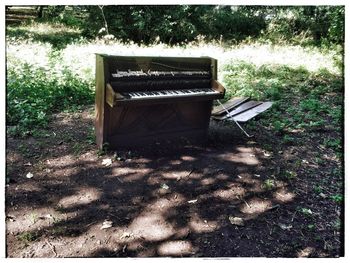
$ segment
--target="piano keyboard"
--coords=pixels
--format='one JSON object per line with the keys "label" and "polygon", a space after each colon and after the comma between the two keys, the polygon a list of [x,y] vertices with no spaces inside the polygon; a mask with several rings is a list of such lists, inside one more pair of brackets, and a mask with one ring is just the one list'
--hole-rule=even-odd
{"label": "piano keyboard", "polygon": [[209,95],[213,95],[220,94],[219,92],[214,90],[210,88],[202,88],[200,89],[193,89],[173,90],[169,90],[149,91],[127,92],[120,93],[124,98],[121,99],[125,99],[134,100],[155,99],[169,98],[180,97],[187,97],[199,95],[202,96]]}

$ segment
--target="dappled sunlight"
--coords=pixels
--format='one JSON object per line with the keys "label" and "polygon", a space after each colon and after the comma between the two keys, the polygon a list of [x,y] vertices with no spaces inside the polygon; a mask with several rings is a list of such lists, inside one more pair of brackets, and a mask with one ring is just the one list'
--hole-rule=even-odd
{"label": "dappled sunlight", "polygon": [[210,220],[206,220],[202,218],[199,217],[198,214],[194,213],[191,217],[188,224],[190,229],[194,232],[197,233],[201,233],[212,232],[216,230],[219,226],[218,222]]}
{"label": "dappled sunlight", "polygon": [[151,211],[149,212],[144,212],[135,219],[134,219],[128,229],[133,233],[143,238],[148,241],[159,241],[164,240],[168,238],[176,233],[176,229],[170,224],[166,222],[161,214]]}
{"label": "dappled sunlight", "polygon": [[100,198],[102,193],[97,189],[92,187],[83,187],[81,188],[75,189],[75,194],[74,194],[70,196],[66,196],[60,199],[57,204],[59,207],[66,208],[70,208],[76,206],[83,206],[93,202],[99,199]]}
{"label": "dappled sunlight", "polygon": [[237,163],[244,163],[248,165],[253,165],[251,166],[257,165],[260,163],[257,157],[256,157],[254,149],[253,149],[249,147],[236,147],[237,153],[233,155],[229,153],[224,153],[217,156],[217,158],[219,158],[226,161],[229,161]]}
{"label": "dappled sunlight", "polygon": [[202,185],[206,186],[207,185],[211,185],[215,183],[216,181],[216,179],[211,177],[207,178],[204,178],[200,181]]}
{"label": "dappled sunlight", "polygon": [[165,172],[161,175],[164,179],[175,180],[179,180],[183,178],[184,178],[189,175],[189,172],[187,171],[178,171],[174,172],[168,171],[170,172]]}
{"label": "dappled sunlight", "polygon": [[177,228],[172,224],[166,220],[165,216],[167,216],[170,210],[174,208],[180,203],[184,202],[186,200],[180,194],[176,194],[176,201],[171,201],[166,198],[157,198],[154,202],[147,204],[143,210],[137,217],[133,219],[131,223],[128,227],[128,231],[132,232],[136,236],[141,238],[147,241],[160,241],[165,240],[171,236],[178,234],[181,234],[182,231]]}
{"label": "dappled sunlight", "polygon": [[189,255],[195,253],[195,251],[192,246],[191,242],[183,240],[176,240],[174,241],[168,241],[163,243],[159,246],[157,251],[160,256],[177,256]]}
{"label": "dappled sunlight", "polygon": [[274,192],[274,199],[279,202],[284,203],[293,201],[294,197],[295,199],[295,194],[291,192],[284,188],[281,188]]}
{"label": "dappled sunlight", "polygon": [[182,157],[181,155],[181,159],[184,161],[192,162],[197,160],[198,159],[192,156],[183,155]]}
{"label": "dappled sunlight", "polygon": [[311,255],[315,250],[315,248],[310,246],[308,247],[307,247],[303,249],[298,251],[297,253],[297,257],[310,257]]}
{"label": "dappled sunlight", "polygon": [[179,165],[183,162],[180,160],[170,160],[169,163],[171,166],[178,165]]}
{"label": "dappled sunlight", "polygon": [[11,219],[7,223],[7,229],[15,229],[20,232],[33,231],[37,229],[40,222],[40,227],[48,227],[54,223],[55,221],[59,220],[61,216],[53,209],[41,208],[33,208],[29,213],[25,213],[20,209],[7,214],[7,218]]}
{"label": "dappled sunlight", "polygon": [[247,187],[242,187],[244,186],[240,183],[233,183],[229,185],[230,190],[234,196],[239,198],[243,196],[245,196],[245,195],[248,191]]}
{"label": "dappled sunlight", "polygon": [[251,215],[255,215],[256,216],[268,210],[272,207],[272,203],[271,200],[267,199],[257,198],[253,198],[249,200],[248,200],[240,206],[240,211],[245,214]]}
{"label": "dappled sunlight", "polygon": [[[295,197],[283,181],[275,180],[270,190],[265,187],[266,175],[258,168],[266,159],[260,148],[232,145],[223,150],[213,149],[196,153],[182,153],[176,157],[152,157],[147,155],[118,161],[112,153],[99,157],[91,151],[85,151],[79,157],[65,152],[58,156],[45,159],[39,176],[52,181],[52,177],[59,178],[61,182],[51,182],[49,189],[58,189],[63,182],[68,191],[63,192],[56,190],[51,193],[47,199],[58,211],[42,210],[41,214],[48,214],[52,215],[40,224],[40,229],[27,218],[22,216],[16,219],[20,227],[11,222],[8,226],[24,233],[34,233],[39,237],[51,236],[69,238],[69,253],[57,244],[50,240],[58,253],[79,254],[82,249],[89,249],[89,255],[106,255],[121,256],[125,255],[142,257],[167,256],[179,257],[196,255],[203,252],[210,243],[198,243],[197,237],[214,239],[218,236],[225,236],[227,231],[245,230],[242,226],[234,226],[229,217],[239,218],[248,227],[274,209],[276,203],[281,206],[293,202]],[[25,203],[17,209],[19,215],[32,204]],[[43,185],[41,181],[33,184],[38,194]],[[111,164],[106,166],[101,162],[107,158],[112,158]],[[105,221],[110,221],[112,226],[102,229]],[[47,254],[52,256],[49,247],[44,247]],[[43,245],[41,239],[34,244]],[[48,169],[50,170],[48,177],[44,177]],[[27,194],[34,195],[30,190]]]}
{"label": "dappled sunlight", "polygon": [[[237,193],[240,191],[236,192],[234,189],[229,188],[231,189],[220,190],[214,191],[212,195],[214,197],[219,198],[223,200],[230,201],[236,199],[237,199]],[[242,194],[242,191],[241,192]]]}
{"label": "dappled sunlight", "polygon": [[56,171],[60,171],[60,169],[65,168],[69,168],[65,172],[66,175],[69,175],[70,173],[69,171],[73,172],[77,169],[79,169],[76,165],[76,161],[77,157],[72,154],[67,154],[67,155],[55,157],[52,157],[44,162],[47,168],[51,169],[55,169]]}
{"label": "dappled sunlight", "polygon": [[265,191],[263,188],[261,179],[258,179],[250,174],[244,173],[242,173],[237,176],[238,177],[237,182],[241,183],[242,185],[247,191],[257,193],[263,192]]}
{"label": "dappled sunlight", "polygon": [[136,169],[136,172],[135,169],[131,172],[123,172],[123,174],[117,177],[124,182],[132,183],[133,182],[142,179],[144,176],[143,172],[148,172],[152,170],[150,169]]}

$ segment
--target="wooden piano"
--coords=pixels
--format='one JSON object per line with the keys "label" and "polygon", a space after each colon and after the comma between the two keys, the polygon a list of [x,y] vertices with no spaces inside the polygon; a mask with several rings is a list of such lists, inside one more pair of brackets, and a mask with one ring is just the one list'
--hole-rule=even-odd
{"label": "wooden piano", "polygon": [[181,139],[192,142],[205,142],[214,99],[224,98],[225,89],[217,80],[217,62],[214,58],[204,57],[142,57],[116,56],[104,54],[96,54],[96,118],[95,122],[96,142],[100,149],[106,145],[111,149],[140,147],[165,140],[174,141]]}

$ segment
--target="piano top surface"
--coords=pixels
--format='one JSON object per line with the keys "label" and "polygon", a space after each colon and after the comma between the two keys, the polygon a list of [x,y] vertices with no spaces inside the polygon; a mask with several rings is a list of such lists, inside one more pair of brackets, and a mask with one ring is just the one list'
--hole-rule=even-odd
{"label": "piano top surface", "polygon": [[214,58],[207,56],[182,56],[184,55],[178,56],[146,56],[142,55],[138,56],[132,55],[125,55],[109,53],[95,53],[95,55],[98,55],[107,58],[109,58],[118,59],[116,58],[125,59],[168,59],[173,60],[171,59],[182,60],[197,60],[199,59],[208,60],[214,59]]}

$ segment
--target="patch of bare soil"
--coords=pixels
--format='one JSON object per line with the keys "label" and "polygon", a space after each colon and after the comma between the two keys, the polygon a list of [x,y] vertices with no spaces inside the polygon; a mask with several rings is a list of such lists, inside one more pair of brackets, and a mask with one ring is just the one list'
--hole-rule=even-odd
{"label": "patch of bare soil", "polygon": [[342,163],[337,159],[331,149],[319,147],[322,134],[300,135],[292,143],[284,144],[282,139],[263,128],[253,131],[255,137],[247,139],[234,125],[211,124],[208,144],[204,146],[185,145],[174,147],[155,145],[151,151],[101,152],[93,143],[93,107],[80,112],[57,114],[48,129],[38,136],[22,139],[7,137],[6,234],[7,257],[14,257],[199,257],[338,257],[343,255],[342,203],[334,197],[343,193]]}

